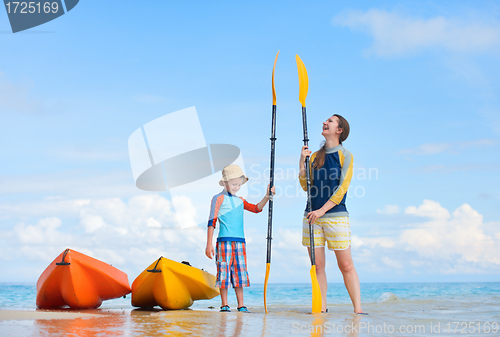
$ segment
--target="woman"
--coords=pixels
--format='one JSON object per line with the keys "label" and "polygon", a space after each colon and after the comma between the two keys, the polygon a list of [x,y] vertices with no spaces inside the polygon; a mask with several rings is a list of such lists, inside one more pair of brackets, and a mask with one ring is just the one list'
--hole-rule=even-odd
{"label": "woman", "polygon": [[322,312],[327,312],[326,302],[327,286],[327,280],[325,270],[325,240],[329,249],[335,252],[339,268],[343,275],[344,282],[354,307],[354,312],[358,314],[364,313],[361,307],[359,279],[352,260],[350,244],[350,229],[348,213],[345,203],[347,191],[353,172],[353,163],[352,154],[341,145],[347,139],[350,129],[347,120],[339,115],[335,114],[323,123],[323,129],[322,134],[325,138],[325,142],[320,150],[312,154],[305,145],[302,149],[299,166],[300,172],[299,177],[302,188],[306,191],[307,187],[305,161],[307,156],[310,156],[311,188],[311,194],[312,212],[307,213],[307,206],[303,221],[303,235],[302,244],[307,247],[310,256],[309,222],[313,223],[316,271],[322,295]]}

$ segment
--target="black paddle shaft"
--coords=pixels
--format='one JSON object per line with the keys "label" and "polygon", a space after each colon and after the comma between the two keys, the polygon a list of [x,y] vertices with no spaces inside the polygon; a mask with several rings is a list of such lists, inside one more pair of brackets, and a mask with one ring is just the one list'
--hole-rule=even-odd
{"label": "black paddle shaft", "polygon": [[267,254],[266,263],[271,263],[271,251],[272,229],[272,225],[273,203],[273,195],[271,191],[274,185],[274,174],[275,152],[275,142],[277,138],[275,137],[276,125],[276,105],[272,105],[272,117],[271,136],[270,141],[271,139],[271,149],[270,172],[269,197],[269,205],[268,222],[267,245]]}
{"label": "black paddle shaft", "polygon": [[[310,159],[308,155],[305,160],[306,175],[307,187],[307,213],[310,213],[312,211],[311,194],[310,164],[309,163]],[[314,267],[315,263],[314,235],[313,225],[309,219],[310,246],[311,263]],[[302,114],[303,126],[304,140],[303,138],[304,146],[308,147],[308,143],[309,139],[308,140],[307,126],[306,111],[306,107],[302,107]]]}

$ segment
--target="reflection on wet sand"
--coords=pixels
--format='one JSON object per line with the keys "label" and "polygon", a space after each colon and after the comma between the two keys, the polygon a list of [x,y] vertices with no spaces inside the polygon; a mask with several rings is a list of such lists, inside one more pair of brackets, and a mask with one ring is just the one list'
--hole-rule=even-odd
{"label": "reflection on wet sand", "polygon": [[332,335],[351,337],[357,337],[360,330],[360,322],[363,316],[351,314],[350,317],[341,318],[342,316],[331,314],[317,314],[313,315],[312,314],[313,320],[309,325],[299,325],[297,324],[293,325],[294,329],[292,332],[299,333],[309,332],[311,337],[317,337],[327,335]]}
{"label": "reflection on wet sand", "polygon": [[245,313],[240,313],[236,315],[229,315],[226,313],[220,313],[220,324],[218,332],[218,335],[223,336],[231,336],[233,337],[240,336],[242,331],[243,325],[243,320],[242,315],[245,315]]}
{"label": "reflection on wet sand", "polygon": [[262,332],[261,337],[264,337],[266,332],[266,327],[267,315],[264,315],[262,327]]}
{"label": "reflection on wet sand", "polygon": [[35,329],[41,336],[82,336],[89,337],[98,336],[102,336],[102,332],[105,331],[107,336],[122,336],[123,325],[127,325],[127,315],[113,314],[111,315],[103,315],[99,317],[86,318],[66,319],[35,320]]}
{"label": "reflection on wet sand", "polygon": [[[264,313],[264,308],[252,308],[252,313],[242,313],[234,310],[229,313],[221,313],[217,309],[209,310],[179,310],[165,311],[158,309],[145,310],[141,309],[131,310],[100,310],[84,311],[85,314],[93,314],[94,316],[65,319],[61,319],[76,313],[64,311],[53,313],[58,319],[35,319],[21,321],[9,318],[0,321],[0,327],[1,335],[24,336],[74,336],[78,337],[109,336],[153,337],[160,336],[225,336],[229,337],[244,336],[327,336],[332,335],[349,337],[372,336],[372,333],[366,331],[366,325],[396,324],[402,320],[401,312],[405,313],[404,317],[408,317],[406,312],[400,307],[400,315],[395,314],[393,305],[386,308],[379,304],[378,309],[383,311],[382,316],[372,307],[372,315],[366,316],[355,315],[349,312],[351,308],[338,306],[326,314],[311,314],[309,306],[290,307],[281,306],[269,307],[269,314]],[[413,319],[418,318],[415,312]]]}
{"label": "reflection on wet sand", "polygon": [[313,329],[311,329],[311,333],[310,336],[312,337],[316,337],[323,336],[324,329],[326,320],[322,317],[324,315],[318,314],[312,316],[315,317],[316,317],[312,323],[311,326],[312,324]]}
{"label": "reflection on wet sand", "polygon": [[332,334],[349,337],[358,337],[359,324],[363,317],[347,313],[313,315],[309,313],[307,308],[276,308],[272,313],[265,314],[263,310],[257,309],[249,313],[241,313],[237,312],[221,313],[215,310],[200,311],[196,310],[154,311],[132,310],[130,317],[130,330],[134,336],[158,336],[171,335],[176,336],[187,335],[204,336],[208,335],[233,337],[240,336],[284,336],[295,335],[320,336]]}
{"label": "reflection on wet sand", "polygon": [[351,327],[352,325],[351,331],[347,336],[352,337],[357,337],[359,333],[360,329],[360,324],[359,324],[364,316],[362,315],[354,315],[354,316],[351,320]]}

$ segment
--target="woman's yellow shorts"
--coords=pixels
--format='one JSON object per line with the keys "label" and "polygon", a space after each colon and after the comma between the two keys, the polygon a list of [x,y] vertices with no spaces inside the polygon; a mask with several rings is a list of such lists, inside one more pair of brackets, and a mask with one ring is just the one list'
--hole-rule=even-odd
{"label": "woman's yellow shorts", "polygon": [[[351,242],[350,237],[351,231],[348,216],[331,216],[325,215],[317,220],[313,225],[314,233],[314,243],[315,247],[324,247],[326,240],[329,250],[344,250],[350,247]],[[308,219],[304,217],[303,220],[303,226],[302,245],[310,248],[309,224]]]}

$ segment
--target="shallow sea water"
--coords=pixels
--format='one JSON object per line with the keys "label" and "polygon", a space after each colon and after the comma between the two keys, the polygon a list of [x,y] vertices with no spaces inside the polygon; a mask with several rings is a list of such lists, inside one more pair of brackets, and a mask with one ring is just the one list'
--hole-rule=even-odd
{"label": "shallow sea water", "polygon": [[[342,283],[329,285],[329,313],[314,315],[310,313],[311,292],[308,284],[268,285],[268,308],[269,314],[265,314],[262,301],[262,285],[251,286],[245,293],[246,304],[252,313],[239,313],[234,310],[230,313],[219,313],[220,298],[207,301],[197,301],[190,309],[173,311],[151,310],[138,310],[130,306],[130,297],[107,301],[97,310],[77,311],[98,315],[91,318],[57,319],[0,320],[0,336],[182,336],[186,335],[205,336],[387,336],[500,336],[500,283],[443,283],[439,284],[361,284],[363,307],[369,316],[353,315],[349,298]],[[34,285],[4,285],[0,286],[0,309],[15,310],[35,310],[34,300],[36,295]],[[235,308],[234,293],[230,305]],[[60,310],[62,315],[69,310]]]}

